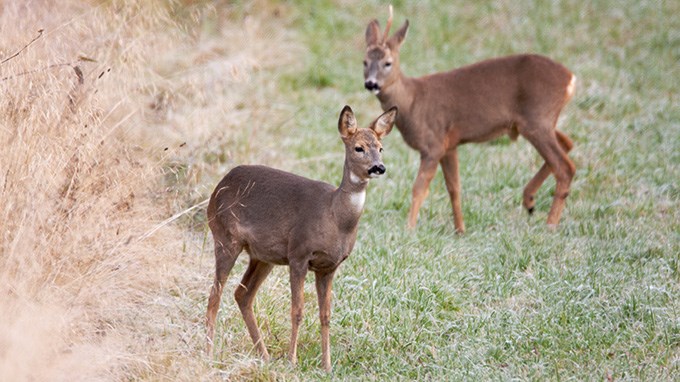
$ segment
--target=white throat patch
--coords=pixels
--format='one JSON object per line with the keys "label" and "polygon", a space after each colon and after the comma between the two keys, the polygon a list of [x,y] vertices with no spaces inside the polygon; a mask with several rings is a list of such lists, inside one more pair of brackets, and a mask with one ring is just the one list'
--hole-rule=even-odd
{"label": "white throat patch", "polygon": [[352,172],[350,172],[350,179],[351,183],[356,184],[358,184],[362,182],[361,178],[357,176],[357,175]]}
{"label": "white throat patch", "polygon": [[350,194],[350,201],[352,206],[354,207],[355,211],[360,212],[363,210],[364,203],[365,203],[366,192],[365,190],[361,192],[357,192]]}

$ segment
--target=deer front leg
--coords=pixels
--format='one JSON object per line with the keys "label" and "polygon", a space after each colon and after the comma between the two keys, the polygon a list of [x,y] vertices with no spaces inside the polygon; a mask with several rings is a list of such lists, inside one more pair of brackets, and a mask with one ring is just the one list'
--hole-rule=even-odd
{"label": "deer front leg", "polygon": [[332,282],[334,275],[334,271],[323,274],[318,272],[315,274],[316,278],[316,287],[318,300],[321,336],[322,356],[322,367],[328,372],[332,371],[330,351],[330,336],[329,332],[331,309],[331,296]]}
{"label": "deer front leg", "polygon": [[457,153],[457,149],[455,148],[447,152],[440,162],[443,172],[452,207],[454,220],[454,225],[457,232],[461,234],[465,232],[465,228],[463,219],[461,203],[461,188],[459,172],[459,165]]}
{"label": "deer front leg", "polygon": [[417,223],[418,216],[420,207],[427,196],[429,192],[429,186],[436,173],[438,161],[433,157],[422,155],[418,174],[413,187],[411,208],[409,212],[407,227],[410,229],[414,229]]}
{"label": "deer front leg", "polygon": [[305,276],[309,267],[306,262],[290,262],[290,269],[291,302],[291,338],[289,348],[289,360],[293,365],[297,365],[297,343],[299,327],[303,318],[304,294],[304,286]]}

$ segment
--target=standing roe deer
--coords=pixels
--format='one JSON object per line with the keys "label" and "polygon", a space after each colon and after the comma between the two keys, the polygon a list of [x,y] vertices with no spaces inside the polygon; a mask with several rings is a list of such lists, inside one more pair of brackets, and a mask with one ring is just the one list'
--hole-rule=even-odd
{"label": "standing roe deer", "polygon": [[291,316],[291,339],[289,347],[289,359],[294,365],[297,360],[296,354],[298,331],[303,315],[303,287],[306,273],[310,270],[315,273],[321,327],[322,365],[325,370],[331,371],[329,332],[331,301],[331,284],[336,269],[350,254],[356,241],[358,222],[362,213],[368,180],[383,174],[385,170],[381,157],[381,139],[391,131],[397,115],[397,108],[392,108],[380,116],[368,128],[358,129],[352,109],[346,105],[339,116],[338,129],[345,147],[345,157],[343,177],[339,187],[263,166],[239,166],[231,170],[217,186],[210,199],[207,210],[208,220],[215,244],[216,272],[208,303],[206,322],[207,326],[208,354],[211,354],[215,322],[224,284],[239,254],[244,248],[250,257],[249,265],[235,292],[235,297],[250,335],[258,351],[266,361],[269,357],[254,316],[253,305],[256,292],[274,265],[288,265],[290,269],[290,281],[292,297]]}
{"label": "standing roe deer", "polygon": [[568,195],[571,181],[575,173],[575,167],[567,154],[574,144],[567,136],[556,129],[557,119],[562,109],[574,94],[576,77],[562,65],[542,56],[527,54],[491,59],[449,71],[416,78],[405,77],[399,69],[399,49],[406,36],[409,24],[407,19],[401,28],[387,39],[392,20],[392,6],[385,31],[382,36],[377,19],[368,24],[365,37],[367,46],[364,64],[365,88],[377,95],[384,111],[396,105],[400,110],[396,125],[408,145],[421,153],[421,162],[412,192],[412,202],[408,218],[408,228],[416,227],[419,210],[429,191],[429,185],[436,172],[438,163],[442,168],[453,211],[455,229],[461,234],[465,230],[461,208],[461,194],[457,146],[469,142],[484,142],[507,133],[513,141],[521,134],[534,146],[546,162],[523,190],[523,204],[531,215],[534,208],[534,195],[552,171],[556,179],[556,189],[547,222],[552,229],[557,226]]}

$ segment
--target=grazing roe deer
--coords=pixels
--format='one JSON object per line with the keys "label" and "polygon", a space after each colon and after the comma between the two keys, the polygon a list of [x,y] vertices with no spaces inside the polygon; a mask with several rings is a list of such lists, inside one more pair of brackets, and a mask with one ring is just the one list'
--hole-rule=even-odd
{"label": "grazing roe deer", "polygon": [[353,112],[349,106],[345,106],[340,115],[338,129],[345,147],[345,157],[343,177],[339,187],[263,166],[239,166],[231,170],[217,186],[210,199],[207,210],[209,224],[215,244],[216,272],[208,303],[206,322],[207,328],[208,354],[211,354],[215,322],[224,284],[238,256],[244,249],[250,256],[249,266],[235,292],[235,297],[252,340],[264,360],[270,359],[254,317],[253,304],[256,292],[274,265],[288,265],[290,269],[290,282],[292,298],[291,315],[291,339],[289,347],[289,359],[294,365],[297,360],[296,354],[298,331],[303,315],[303,290],[306,273],[311,270],[315,275],[321,325],[322,365],[325,370],[331,371],[329,332],[332,279],[337,268],[350,254],[356,241],[358,222],[363,210],[368,179],[383,175],[385,169],[381,157],[381,139],[391,131],[397,115],[397,108],[392,108],[380,116],[367,128],[358,128]]}
{"label": "grazing roe deer", "polygon": [[556,188],[547,223],[552,229],[557,226],[568,195],[571,181],[575,173],[575,166],[567,155],[574,143],[555,127],[562,109],[574,94],[576,77],[562,65],[542,56],[527,54],[491,59],[449,71],[416,78],[407,77],[401,72],[399,62],[399,49],[406,36],[409,24],[407,19],[403,26],[388,39],[388,35],[392,20],[392,6],[385,31],[382,35],[377,19],[367,25],[365,37],[367,46],[364,64],[365,88],[377,95],[384,111],[396,105],[399,109],[396,125],[408,145],[421,153],[421,162],[412,192],[412,202],[408,218],[408,228],[416,227],[419,210],[429,191],[429,185],[435,174],[439,163],[442,168],[453,211],[455,229],[462,234],[465,230],[461,208],[461,192],[457,146],[469,142],[485,142],[507,133],[513,141],[521,134],[532,144],[546,161],[523,191],[523,204],[531,215],[534,209],[534,195],[552,171],[556,179]]}

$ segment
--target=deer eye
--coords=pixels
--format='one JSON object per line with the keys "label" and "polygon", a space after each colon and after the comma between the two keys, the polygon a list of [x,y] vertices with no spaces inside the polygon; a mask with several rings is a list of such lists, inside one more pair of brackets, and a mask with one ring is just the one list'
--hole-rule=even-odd
{"label": "deer eye", "polygon": [[387,68],[391,67],[392,63],[393,62],[385,62],[384,66]]}
{"label": "deer eye", "polygon": [[364,67],[368,66],[368,63],[365,59],[363,62]]}
{"label": "deer eye", "polygon": [[382,147],[378,150],[382,153],[383,152],[383,148]]}
{"label": "deer eye", "polygon": [[361,147],[357,146],[356,148],[355,146],[355,151],[361,153],[365,152],[363,151],[365,150]]}

